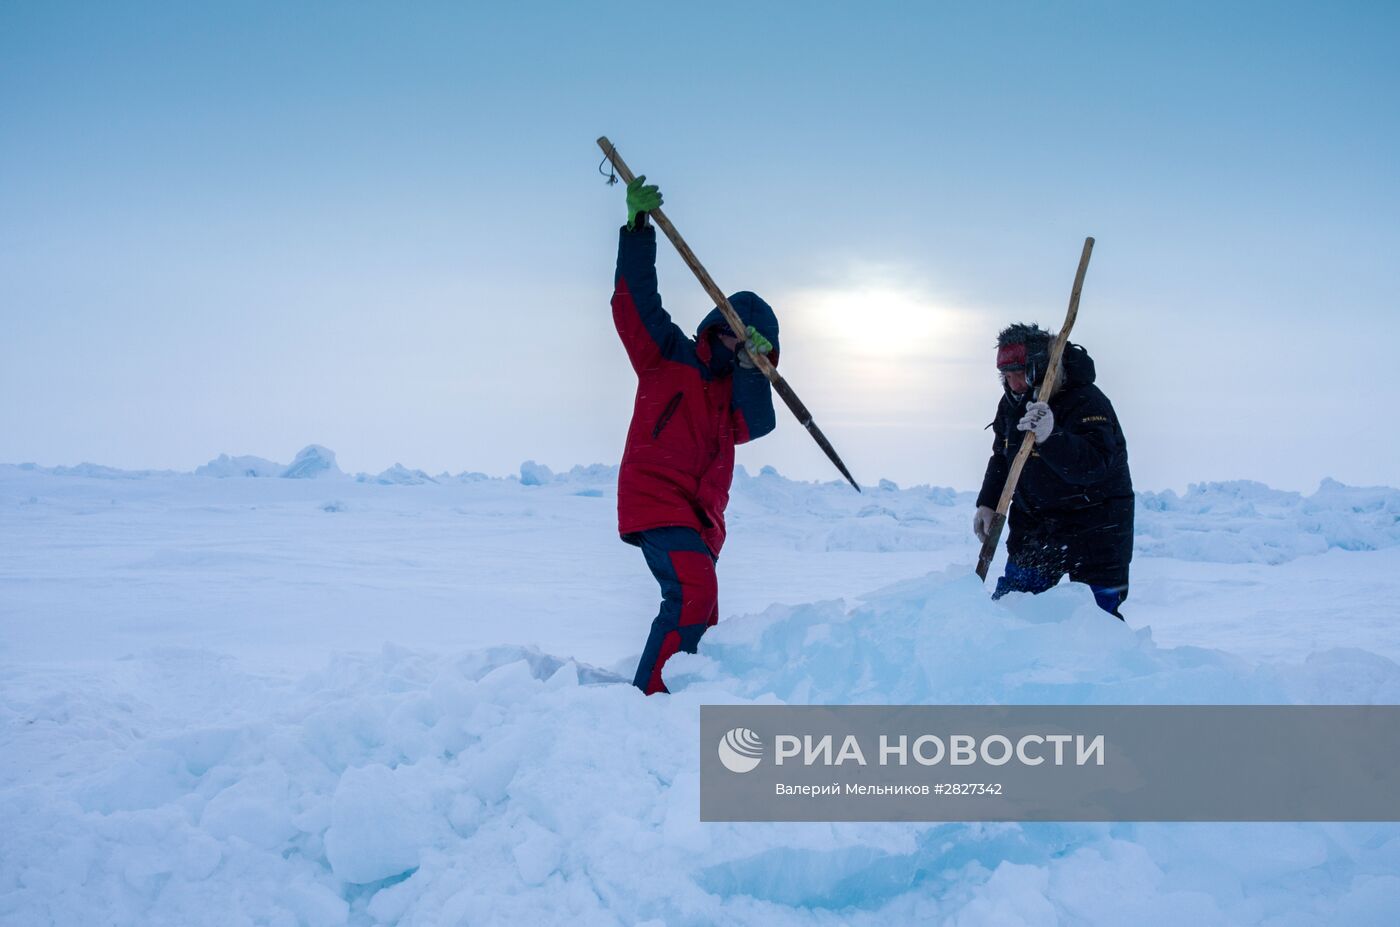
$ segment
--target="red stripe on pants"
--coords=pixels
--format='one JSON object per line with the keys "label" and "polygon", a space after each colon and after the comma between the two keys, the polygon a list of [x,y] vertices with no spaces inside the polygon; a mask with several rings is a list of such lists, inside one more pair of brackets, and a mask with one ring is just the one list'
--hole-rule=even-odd
{"label": "red stripe on pants", "polygon": [[663,602],[662,615],[669,613],[674,626],[665,633],[644,690],[647,695],[668,691],[662,679],[662,671],[669,658],[680,650],[695,652],[701,635],[718,621],[718,591],[714,560],[710,555],[693,551],[680,550],[669,552],[669,561],[680,587],[680,607],[677,614],[673,606],[668,610]]}

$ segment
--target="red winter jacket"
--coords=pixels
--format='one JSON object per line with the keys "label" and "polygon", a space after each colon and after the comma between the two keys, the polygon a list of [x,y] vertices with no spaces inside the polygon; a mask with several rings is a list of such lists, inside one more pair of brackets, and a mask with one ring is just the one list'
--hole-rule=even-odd
{"label": "red winter jacket", "polygon": [[[717,557],[725,539],[724,515],[733,475],[735,446],[768,433],[775,425],[771,388],[761,371],[736,365],[731,357],[720,358],[706,331],[724,324],[717,308],[704,319],[693,341],[672,320],[662,306],[655,273],[656,238],[654,229],[649,224],[634,231],[621,229],[612,308],[615,325],[638,379],[635,406],[620,467],[618,494],[619,531],[625,541],[636,543],[629,535],[652,528],[678,526],[694,528]],[[778,322],[770,307],[753,293],[737,293],[729,300],[747,326],[752,325],[775,346],[768,359],[777,364]]]}

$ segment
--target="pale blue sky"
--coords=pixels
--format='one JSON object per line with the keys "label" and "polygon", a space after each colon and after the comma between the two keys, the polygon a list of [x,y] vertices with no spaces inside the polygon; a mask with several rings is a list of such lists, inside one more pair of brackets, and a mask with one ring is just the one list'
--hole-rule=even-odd
{"label": "pale blue sky", "polygon": [[[106,4],[14,1],[0,7],[0,461],[190,469],[223,451],[287,459],[310,441],[335,448],[343,468],[512,471],[526,457],[556,466],[617,459],[630,412],[632,377],[607,315],[622,191],[602,184],[594,138],[607,133],[634,167],[662,186],[670,215],[724,289],[755,289],[776,307],[784,330],[783,369],[860,479],[975,487],[983,469],[997,391],[990,344],[1005,321],[1034,319],[1058,328],[1083,236],[1098,238],[1077,329],[1125,423],[1137,485],[1156,489],[1206,479],[1253,478],[1305,490],[1327,475],[1350,482],[1400,484],[1400,430],[1390,426],[1400,279],[1400,8],[1393,4],[1174,3],[806,4]],[[836,476],[801,429],[784,416],[776,435],[741,451],[740,462],[810,479]],[[687,328],[709,308],[701,289],[664,245],[660,271],[666,304]]]}

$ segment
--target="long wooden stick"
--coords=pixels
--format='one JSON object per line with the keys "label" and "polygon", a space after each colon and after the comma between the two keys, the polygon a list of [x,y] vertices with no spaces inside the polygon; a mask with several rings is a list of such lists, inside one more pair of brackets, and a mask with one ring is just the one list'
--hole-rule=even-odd
{"label": "long wooden stick", "polygon": [[[735,336],[739,338],[756,367],[765,375],[784,402],[850,484],[859,492],[860,488],[829,441],[815,423],[811,414],[782,376],[775,369],[766,356],[748,347],[746,326],[725,295],[718,287],[685,241],[659,207],[647,213],[667,236],[721,312]],[[631,183],[635,177],[606,136],[596,139],[598,144],[624,182]]]}
{"label": "long wooden stick", "polygon": [[[976,570],[979,577],[985,581],[991,563],[995,555],[1017,484],[1034,445],[1034,432],[1027,431],[1008,473],[987,538],[981,549]],[[1066,319],[1052,346],[1040,389],[1031,399],[1048,402],[1056,388],[1062,357],[1071,330],[1076,320],[1081,291],[1094,243],[1093,237],[1086,237],[1074,281]]]}

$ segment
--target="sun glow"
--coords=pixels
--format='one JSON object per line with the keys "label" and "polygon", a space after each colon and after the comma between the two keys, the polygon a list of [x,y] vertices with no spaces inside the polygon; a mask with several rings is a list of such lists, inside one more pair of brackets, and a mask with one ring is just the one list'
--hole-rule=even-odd
{"label": "sun glow", "polygon": [[804,292],[795,302],[800,321],[794,320],[812,337],[840,341],[858,356],[905,357],[929,354],[937,350],[939,343],[961,328],[961,312],[941,305],[926,295],[910,289],[875,286]]}
{"label": "sun glow", "polygon": [[975,309],[958,306],[931,289],[875,269],[838,286],[806,289],[779,296],[785,364],[814,410],[819,406],[832,424],[901,431],[983,421],[983,394],[995,384],[987,321]]}

